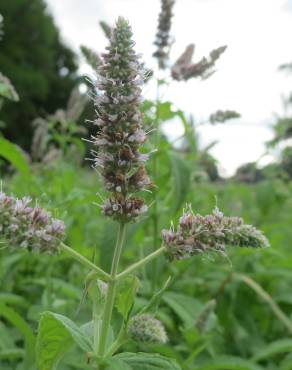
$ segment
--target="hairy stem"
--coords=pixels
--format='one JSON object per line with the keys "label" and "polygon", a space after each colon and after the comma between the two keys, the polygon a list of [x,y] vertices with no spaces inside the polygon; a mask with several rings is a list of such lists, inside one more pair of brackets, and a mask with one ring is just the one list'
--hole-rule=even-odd
{"label": "hairy stem", "polygon": [[120,222],[118,233],[111,269],[111,273],[110,275],[111,279],[108,284],[108,288],[106,298],[104,309],[102,317],[102,324],[100,334],[99,343],[97,351],[98,356],[103,357],[105,353],[107,339],[113,310],[116,292],[116,287],[117,281],[116,279],[118,268],[120,258],[123,247],[125,235],[125,224]]}
{"label": "hairy stem", "polygon": [[116,280],[119,280],[124,278],[130,274],[138,269],[139,269],[163,253],[167,249],[163,246],[161,247],[139,261],[130,266],[121,273],[116,276]]}
{"label": "hairy stem", "polygon": [[109,281],[110,279],[110,275],[97,266],[85,257],[62,242],[60,245],[61,249],[69,254],[70,254],[70,256],[83,265],[88,268],[95,271],[99,276],[101,278],[106,281]]}

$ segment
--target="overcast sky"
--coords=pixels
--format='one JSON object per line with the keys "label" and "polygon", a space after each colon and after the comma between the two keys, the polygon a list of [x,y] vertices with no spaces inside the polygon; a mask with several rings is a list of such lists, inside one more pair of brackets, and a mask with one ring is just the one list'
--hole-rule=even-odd
{"label": "overcast sky", "polygon": [[[241,113],[242,118],[229,124],[199,127],[200,140],[202,147],[217,139],[219,143],[212,149],[212,153],[219,161],[226,174],[232,174],[240,164],[258,159],[265,152],[265,142],[272,137],[271,126],[275,120],[274,113],[282,114],[283,108],[280,96],[289,92],[292,78],[277,70],[279,65],[292,60],[292,0],[176,0],[172,31],[175,41],[172,51],[172,60],[176,59],[188,43],[196,43],[195,56],[198,60],[215,48],[225,44],[229,47],[217,64],[217,72],[209,79],[205,81],[192,80],[185,83],[176,83],[167,90],[165,97],[187,112],[192,113],[198,122],[206,119],[210,114],[218,109],[232,109]],[[104,20],[112,24],[120,14],[129,19],[134,31],[137,51],[142,53],[148,66],[154,66],[151,56],[153,49],[153,42],[157,24],[157,18],[160,7],[160,0],[46,0],[65,41],[77,51],[82,43],[98,51],[103,51],[106,41],[98,26],[98,21]],[[173,136],[178,136],[182,133],[179,124],[168,124],[168,132]],[[153,97],[154,92],[150,87],[145,91],[146,97]],[[81,70],[86,72],[86,67],[81,64]]]}

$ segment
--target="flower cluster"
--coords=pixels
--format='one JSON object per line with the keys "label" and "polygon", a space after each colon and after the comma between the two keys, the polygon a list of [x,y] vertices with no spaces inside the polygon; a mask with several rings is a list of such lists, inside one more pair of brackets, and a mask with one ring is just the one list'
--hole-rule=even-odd
{"label": "flower cluster", "polygon": [[178,81],[185,80],[185,81],[191,78],[196,78],[200,77],[204,80],[214,73],[213,67],[215,66],[215,62],[219,59],[222,53],[226,50],[227,46],[222,46],[216,49],[212,50],[207,58],[203,57],[200,61],[196,63],[192,63],[192,59],[194,51],[194,45],[190,44],[179,58],[171,68],[171,72],[173,79]]}
{"label": "flower cluster", "polygon": [[153,55],[154,57],[158,58],[159,68],[163,69],[166,67],[166,63],[168,59],[171,44],[170,37],[171,19],[173,15],[173,6],[175,2],[174,0],[161,0],[161,10],[159,15],[158,26],[158,30],[156,34],[156,40],[154,44],[157,46],[157,49]]}
{"label": "flower cluster", "polygon": [[95,123],[99,130],[92,142],[98,149],[92,152],[94,156],[94,167],[99,170],[103,178],[106,190],[112,193],[111,197],[105,201],[102,207],[103,213],[121,222],[127,222],[135,219],[147,210],[144,200],[133,195],[151,185],[151,182],[146,172],[144,165],[150,155],[140,153],[140,147],[146,140],[147,136],[142,126],[142,116],[139,108],[142,99],[141,94],[141,87],[144,82],[144,71],[138,56],[133,49],[132,32],[128,22],[120,17],[113,31],[107,51],[103,56],[103,63],[98,69],[97,87],[100,91],[96,99],[96,109],[98,116]]}
{"label": "flower cluster", "polygon": [[130,319],[128,329],[128,333],[130,338],[138,342],[151,342],[166,343],[168,339],[165,329],[162,323],[149,314],[142,314],[134,316]]}
{"label": "flower cluster", "polygon": [[241,115],[237,112],[232,110],[227,110],[223,111],[221,110],[217,110],[215,113],[211,114],[209,119],[211,124],[219,123],[223,123],[228,120],[241,117],[239,116]]}
{"label": "flower cluster", "polygon": [[0,192],[0,236],[12,246],[16,247],[25,248],[36,251],[54,253],[58,251],[59,244],[64,237],[65,228],[64,223],[60,220],[52,218],[50,213],[38,207],[30,207],[31,199],[27,197],[21,199],[17,199],[2,192]]}
{"label": "flower cluster", "polygon": [[188,258],[196,254],[215,251],[224,252],[227,245],[243,247],[247,247],[260,248],[269,246],[268,241],[261,231],[250,225],[245,224],[241,218],[237,217],[226,217],[216,207],[211,215],[204,216],[198,215],[194,215],[189,206],[179,221],[179,225],[176,231],[173,228],[169,230],[163,230],[162,235],[164,244],[167,250],[167,254],[171,260],[176,259],[178,260]]}

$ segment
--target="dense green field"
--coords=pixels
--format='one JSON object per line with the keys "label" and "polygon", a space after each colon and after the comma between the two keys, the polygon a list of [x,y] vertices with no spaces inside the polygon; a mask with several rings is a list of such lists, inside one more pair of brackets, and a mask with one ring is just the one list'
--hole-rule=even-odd
{"label": "dense green field", "polygon": [[[248,186],[229,182],[219,184],[193,183],[183,202],[192,202],[194,211],[203,214],[210,212],[214,207],[216,197],[221,210],[227,215],[241,215],[248,222],[254,224],[265,232],[272,246],[264,250],[252,250],[228,249],[228,256],[218,255],[206,255],[175,263],[167,262],[162,258],[137,275],[142,277],[134,310],[138,310],[145,301],[153,296],[153,291],[159,290],[170,275],[172,280],[163,295],[157,314],[167,329],[169,342],[163,345],[125,345],[125,350],[139,351],[154,351],[177,359],[184,369],[292,369],[291,349],[292,345],[291,296],[290,291],[292,276],[291,230],[292,214],[291,186],[276,180]],[[82,298],[84,269],[63,253],[53,257],[32,254],[14,249],[2,248],[1,253],[1,316],[5,319],[1,324],[0,356],[2,369],[14,369],[30,356],[34,355],[34,338],[40,313],[47,310],[67,315],[82,325],[90,319],[90,303]],[[91,259],[95,253],[100,265],[108,271],[114,244],[114,222],[105,221],[95,203],[99,201],[95,194],[101,189],[95,172],[60,162],[55,168],[47,169],[30,176],[17,175],[3,179],[3,189],[20,196],[30,193],[42,205],[52,210],[54,214],[65,221],[67,229],[66,243]],[[151,221],[146,218],[129,228],[122,266],[126,266],[134,259],[149,252],[152,248]],[[172,208],[174,197],[166,204],[160,199],[159,227],[169,227],[169,215],[175,221],[180,213]],[[62,370],[87,368],[84,359],[74,347],[64,360]],[[178,185],[176,177],[170,176],[168,185],[175,190]],[[209,304],[210,300],[215,300],[217,305]],[[205,310],[208,303],[211,309]]]}

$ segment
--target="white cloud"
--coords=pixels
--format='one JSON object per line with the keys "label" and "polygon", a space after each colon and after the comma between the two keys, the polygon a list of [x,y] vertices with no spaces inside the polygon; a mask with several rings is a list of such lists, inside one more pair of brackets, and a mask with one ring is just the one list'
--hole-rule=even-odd
{"label": "white cloud", "polygon": [[[177,0],[175,7],[175,14],[172,31],[175,36],[176,42],[173,48],[173,59],[177,57],[188,43],[194,42],[196,46],[196,55],[198,59],[217,46],[227,44],[228,48],[217,65],[219,71],[207,81],[193,81],[177,84],[169,88],[165,97],[175,102],[177,106],[192,114],[199,119],[205,118],[216,109],[233,109],[242,113],[242,118],[229,126],[207,127],[199,129],[203,144],[216,139],[220,142],[212,151],[229,174],[233,172],[237,166],[248,161],[256,160],[264,151],[264,142],[272,136],[268,123],[273,123],[273,112],[282,112],[280,93],[290,92],[291,79],[276,70],[280,64],[291,60],[290,40],[292,31],[292,10],[291,0]],[[111,23],[120,15],[127,17],[133,26],[138,51],[143,53],[148,65],[154,64],[151,55],[153,51],[153,42],[160,4],[158,0],[139,1],[135,0],[47,0],[66,41],[77,50],[81,43],[102,51],[106,42],[98,26],[98,21],[103,19]],[[148,88],[148,94],[152,95],[153,91]]]}

